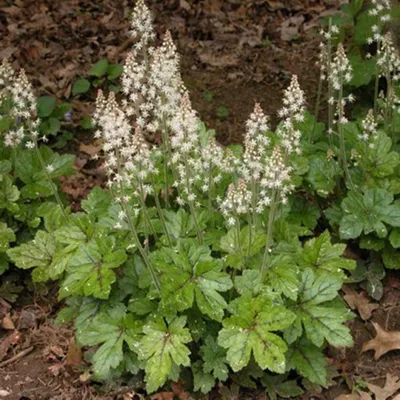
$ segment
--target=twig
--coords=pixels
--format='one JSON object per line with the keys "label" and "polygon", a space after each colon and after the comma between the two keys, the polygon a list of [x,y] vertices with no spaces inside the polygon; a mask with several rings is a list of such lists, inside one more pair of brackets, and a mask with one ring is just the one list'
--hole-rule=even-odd
{"label": "twig", "polygon": [[21,358],[33,351],[34,347],[35,346],[32,346],[20,352],[16,355],[7,360],[4,361],[0,363],[0,368],[19,360]]}

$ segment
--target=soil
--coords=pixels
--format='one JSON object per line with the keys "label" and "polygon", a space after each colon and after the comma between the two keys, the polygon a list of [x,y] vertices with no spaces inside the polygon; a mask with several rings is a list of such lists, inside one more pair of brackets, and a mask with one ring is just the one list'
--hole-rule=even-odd
{"label": "soil", "polygon": [[[167,29],[171,30],[180,50],[183,77],[199,115],[210,127],[216,129],[219,140],[225,144],[241,141],[245,122],[255,103],[259,101],[274,125],[277,111],[281,106],[281,93],[288,83],[292,74],[297,74],[312,110],[319,75],[315,65],[318,43],[317,31],[319,19],[336,11],[339,1],[315,0],[147,0],[153,12],[160,38]],[[104,183],[104,177],[98,165],[90,160],[90,149],[96,146],[89,135],[79,128],[78,123],[83,116],[89,116],[93,109],[94,92],[83,98],[71,98],[71,88],[75,79],[86,75],[92,64],[105,56],[112,62],[122,62],[132,43],[127,33],[129,29],[129,13],[134,3],[129,0],[80,1],[76,0],[2,0],[0,10],[0,58],[8,57],[15,68],[24,68],[37,89],[38,95],[51,95],[62,101],[72,102],[74,138],[67,149],[77,155],[77,176],[64,182],[63,188],[74,209],[78,209],[80,200],[96,185]],[[99,387],[87,381],[84,367],[75,368],[74,357],[84,365],[73,341],[73,331],[67,327],[56,328],[51,326],[57,309],[56,296],[51,293],[43,298],[30,297],[25,292],[15,306],[0,302],[0,311],[8,328],[0,331],[0,397],[12,400],[66,399],[125,399],[140,398],[132,389],[126,388],[100,395]],[[361,353],[362,345],[376,335],[371,322],[376,322],[389,331],[400,330],[400,277],[393,274],[386,278],[384,296],[368,322],[358,317],[349,323],[356,345],[350,350],[328,349],[329,362],[338,369],[338,375],[329,389],[319,393],[310,389],[302,398],[333,399],[363,381],[383,386],[387,372],[400,377],[399,351],[392,351],[375,361],[372,352]],[[253,393],[239,398],[263,398],[260,393]]]}

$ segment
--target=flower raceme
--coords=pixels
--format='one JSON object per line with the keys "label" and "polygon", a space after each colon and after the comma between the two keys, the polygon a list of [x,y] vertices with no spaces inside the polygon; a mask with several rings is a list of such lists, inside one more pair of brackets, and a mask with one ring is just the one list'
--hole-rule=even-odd
{"label": "flower raceme", "polygon": [[279,117],[283,119],[282,125],[278,128],[278,134],[281,139],[281,145],[289,155],[294,152],[298,154],[301,152],[300,145],[301,132],[295,127],[295,123],[303,121],[305,109],[305,97],[304,92],[300,87],[297,76],[293,74],[289,87],[284,91],[283,102],[283,106],[278,113]]}
{"label": "flower raceme", "polygon": [[131,23],[131,29],[130,34],[136,41],[133,48],[134,53],[137,53],[147,47],[149,43],[153,41],[155,37],[154,27],[153,26],[151,13],[149,9],[143,0],[138,0],[132,14]]}
{"label": "flower raceme", "polygon": [[31,83],[29,82],[23,69],[16,73],[5,58],[0,67],[0,103],[9,105],[5,112],[14,122],[11,128],[6,132],[4,140],[7,147],[16,147],[27,138],[27,140],[25,144],[27,148],[34,148],[39,135],[37,131],[40,122],[36,115],[36,100]]}

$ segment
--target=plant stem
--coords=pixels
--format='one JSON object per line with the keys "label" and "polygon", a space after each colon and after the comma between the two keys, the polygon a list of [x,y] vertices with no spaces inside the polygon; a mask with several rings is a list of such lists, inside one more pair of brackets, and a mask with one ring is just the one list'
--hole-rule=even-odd
{"label": "plant stem", "polygon": [[[332,55],[332,45],[331,38],[328,39],[327,50],[327,55],[328,63],[327,67],[328,87],[328,132],[329,136],[328,137],[330,146],[332,146],[333,119],[334,112],[333,111],[333,104],[331,104],[331,98],[333,97],[333,93],[332,84],[329,78],[331,75],[332,71],[331,67]],[[329,18],[329,32],[331,32],[332,22],[332,18]]]}
{"label": "plant stem", "polygon": [[[166,223],[162,208],[159,200],[158,193],[155,193],[154,197],[155,199],[156,206],[161,223],[168,241],[170,247],[173,248],[172,240],[171,239]],[[155,187],[154,177],[152,175],[152,182],[154,190],[155,190],[156,185]]]}
{"label": "plant stem", "polygon": [[265,248],[264,252],[263,261],[261,267],[261,275],[262,283],[264,278],[267,267],[267,262],[273,238],[273,230],[275,218],[276,213],[278,204],[277,197],[278,199],[278,193],[276,189],[274,189],[271,196],[271,205],[268,219],[267,234],[267,239]]}
{"label": "plant stem", "polygon": [[193,202],[188,200],[188,202],[191,214],[192,214],[194,222],[196,228],[197,234],[198,239],[201,245],[203,244],[203,238],[202,234],[197,218],[195,208],[193,204]]}
{"label": "plant stem", "polygon": [[248,226],[249,230],[248,237],[248,249],[247,256],[249,259],[250,255],[251,248],[252,242],[252,232],[253,228],[252,223],[253,223],[252,218],[252,216],[250,212],[249,211],[247,215],[248,219]]}
{"label": "plant stem", "polygon": [[380,52],[381,45],[381,41],[379,39],[377,42],[377,47],[376,66],[375,77],[374,96],[374,117],[377,118],[378,108],[378,104],[379,86],[379,79],[380,71],[378,61],[378,56]]}
{"label": "plant stem", "polygon": [[257,218],[256,211],[258,199],[258,186],[256,181],[252,176],[251,181],[252,203],[252,221],[255,227],[257,228],[258,224],[257,225],[258,220]]}
{"label": "plant stem", "polygon": [[37,143],[35,140],[34,145],[35,143],[35,148],[36,154],[40,164],[51,187],[52,191],[57,203],[58,204],[60,208],[64,218],[66,219],[67,223],[69,223],[69,219],[68,216],[65,211],[64,206],[60,197],[57,189],[47,170],[46,166],[39,148]]}
{"label": "plant stem", "polygon": [[[208,204],[209,216],[212,216],[213,214],[213,207],[212,203],[213,195],[213,185],[212,166],[211,162],[210,160],[208,171]],[[213,228],[214,226],[214,218],[211,218],[211,222]]]}
{"label": "plant stem", "polygon": [[126,216],[129,228],[134,239],[136,245],[152,277],[153,282],[159,294],[161,294],[161,287],[159,282],[155,271],[148,257],[147,253],[143,247],[141,243],[135,228],[128,209],[127,210],[126,204],[123,199],[121,202],[123,210]]}
{"label": "plant stem", "polygon": [[235,221],[236,219],[235,226],[235,238],[237,249],[239,253],[241,261],[242,267],[242,269],[244,269],[246,264],[240,240],[240,220],[238,215],[235,211]]}
{"label": "plant stem", "polygon": [[163,148],[163,159],[164,173],[165,195],[165,200],[166,208],[169,208],[169,189],[168,170],[169,158],[170,154],[169,147],[169,141],[168,128],[165,115],[163,115],[163,128],[162,132]]}
{"label": "plant stem", "polygon": [[342,161],[343,167],[345,174],[346,180],[352,190],[356,190],[351,177],[348,167],[346,152],[344,135],[343,126],[342,120],[344,116],[343,103],[343,75],[341,72],[340,81],[340,86],[338,98],[338,131],[339,135],[340,153],[340,157]]}
{"label": "plant stem", "polygon": [[139,199],[145,218],[147,224],[150,229],[156,240],[158,240],[158,237],[147,210],[145,199],[144,191],[143,186],[143,184],[140,180],[139,182]]}
{"label": "plant stem", "polygon": [[315,115],[315,120],[313,125],[313,129],[310,131],[309,136],[309,140],[308,138],[309,143],[312,143],[313,138],[318,120],[320,110],[320,106],[322,87],[322,81],[323,83],[322,76],[322,71],[321,71],[318,85],[316,102],[315,106],[314,117]]}

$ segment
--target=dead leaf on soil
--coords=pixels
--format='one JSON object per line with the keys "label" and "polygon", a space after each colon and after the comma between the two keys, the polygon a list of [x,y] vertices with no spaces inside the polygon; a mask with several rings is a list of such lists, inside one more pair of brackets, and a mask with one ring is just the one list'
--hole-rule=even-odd
{"label": "dead leaf on soil", "polygon": [[298,15],[290,18],[284,21],[281,25],[280,29],[281,35],[281,39],[284,41],[290,41],[297,38],[299,34],[299,30],[303,23],[304,23],[305,19],[303,15]]}
{"label": "dead leaf on soil", "polygon": [[101,141],[96,141],[92,143],[87,145],[83,143],[81,143],[79,147],[79,151],[83,152],[93,157],[94,156],[98,154],[101,150],[102,149],[102,145]]}
{"label": "dead leaf on soil", "polygon": [[73,367],[77,367],[81,365],[82,359],[82,353],[81,349],[77,344],[74,338],[71,339],[66,359],[66,364]]}
{"label": "dead leaf on soil", "polygon": [[11,318],[10,313],[6,314],[2,321],[2,327],[7,330],[14,330],[15,328],[15,326],[13,320]]}
{"label": "dead leaf on soil", "polygon": [[386,400],[397,392],[400,388],[400,382],[399,380],[400,378],[389,374],[387,374],[386,377],[386,381],[384,387],[382,388],[372,384],[368,384],[368,388],[375,396],[375,400]]}
{"label": "dead leaf on soil", "polygon": [[348,395],[344,394],[340,395],[333,400],[372,400],[372,398],[368,393],[364,392],[353,392],[355,393],[347,394]]}
{"label": "dead leaf on soil", "polygon": [[239,65],[239,58],[235,55],[231,53],[223,54],[216,54],[210,50],[201,49],[197,52],[200,59],[202,63],[208,64],[214,67],[231,67]]}
{"label": "dead leaf on soil", "polygon": [[377,323],[372,322],[377,334],[375,338],[371,340],[364,344],[362,348],[362,352],[370,350],[374,350],[375,352],[374,359],[377,360],[383,355],[390,351],[400,349],[400,331],[394,331],[390,332],[386,331]]}
{"label": "dead leaf on soil", "polygon": [[0,361],[4,359],[4,358],[7,354],[8,351],[11,346],[18,343],[21,339],[21,334],[17,331],[15,331],[1,340],[0,345]]}
{"label": "dead leaf on soil", "polygon": [[370,299],[368,297],[365,292],[358,293],[348,286],[344,286],[342,290],[346,293],[344,299],[352,310],[357,310],[359,313],[361,318],[365,321],[371,318],[372,312],[373,311],[379,308],[379,304],[375,303],[370,303]]}

